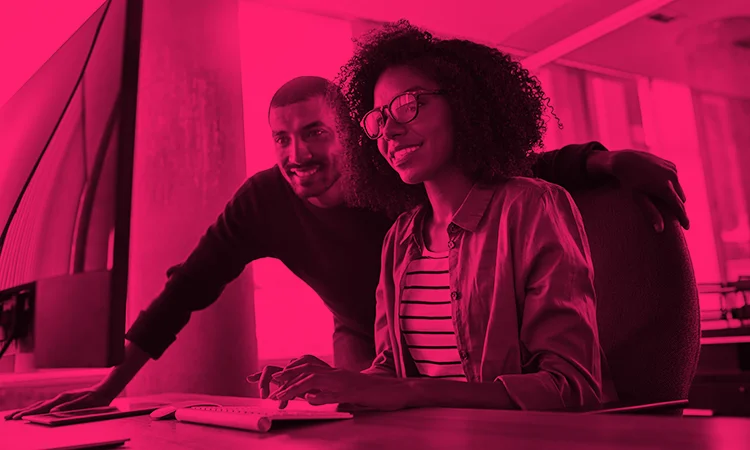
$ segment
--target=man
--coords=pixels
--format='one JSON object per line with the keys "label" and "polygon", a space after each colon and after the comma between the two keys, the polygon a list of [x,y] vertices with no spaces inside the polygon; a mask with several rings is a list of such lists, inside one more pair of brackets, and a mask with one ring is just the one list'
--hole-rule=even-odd
{"label": "man", "polygon": [[[211,305],[229,282],[238,277],[249,262],[264,257],[276,257],[317,292],[334,316],[334,360],[337,367],[358,371],[369,367],[375,355],[374,338],[375,293],[378,281],[382,240],[393,221],[373,212],[347,207],[344,203],[338,163],[341,150],[333,112],[325,98],[331,83],[320,77],[300,77],[288,82],[276,92],[269,109],[269,122],[276,150],[277,165],[250,178],[238,191],[186,260],[168,271],[169,278],[163,291],[127,332],[128,343],[124,362],[112,370],[105,380],[93,387],[64,393],[48,401],[40,402],[6,417],[18,419],[23,415],[107,405],[117,396],[150,358],[157,360],[175,339],[178,332],[188,323],[191,313]],[[671,209],[684,226],[688,226],[683,207],[684,199],[673,164],[645,153],[632,151],[608,152],[597,142],[543,154],[535,170],[538,176],[568,188],[590,187],[608,176],[615,176],[620,183],[643,193],[644,208],[650,213],[658,231],[663,228],[663,218],[647,197],[654,195]],[[269,368],[253,379],[266,379],[281,368]],[[267,383],[262,383],[264,397],[268,395]]]}

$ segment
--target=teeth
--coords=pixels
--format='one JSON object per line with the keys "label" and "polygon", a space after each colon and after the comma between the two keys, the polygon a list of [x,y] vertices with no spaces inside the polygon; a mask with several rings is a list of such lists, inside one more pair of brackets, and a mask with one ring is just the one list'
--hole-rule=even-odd
{"label": "teeth", "polygon": [[392,161],[397,162],[403,159],[407,155],[412,153],[417,150],[420,146],[413,146],[409,147],[405,147],[396,151],[392,154]]}
{"label": "teeth", "polygon": [[312,168],[306,169],[302,169],[294,168],[296,169],[291,169],[292,173],[298,176],[303,177],[309,176],[314,174],[320,169],[317,166]]}

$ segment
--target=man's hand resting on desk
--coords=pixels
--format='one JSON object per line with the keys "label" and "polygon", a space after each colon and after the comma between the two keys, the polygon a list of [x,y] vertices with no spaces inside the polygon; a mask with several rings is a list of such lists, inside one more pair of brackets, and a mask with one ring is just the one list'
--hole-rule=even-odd
{"label": "man's hand resting on desk", "polygon": [[664,217],[658,206],[675,216],[684,229],[689,229],[689,222],[684,204],[686,197],[678,179],[676,164],[646,152],[631,150],[620,150],[616,151],[596,151],[590,154],[587,160],[587,171],[594,176],[607,176],[615,178],[624,187],[633,190],[636,194],[636,200],[658,233],[664,229]]}
{"label": "man's hand resting on desk", "polygon": [[128,343],[125,349],[125,357],[123,363],[113,369],[103,380],[92,387],[64,392],[49,400],[38,402],[20,410],[14,412],[5,417],[7,419],[20,419],[25,415],[43,414],[53,412],[107,406],[118,396],[137,373],[149,359],[148,355],[134,344]]}
{"label": "man's hand resting on desk", "polygon": [[6,420],[17,420],[22,418],[22,416],[29,415],[43,414],[53,412],[107,406],[117,397],[118,393],[114,393],[101,386],[95,386],[90,388],[81,389],[64,392],[49,400],[41,401],[33,404],[23,409],[13,412],[5,417]]}
{"label": "man's hand resting on desk", "polygon": [[409,402],[410,389],[404,379],[365,374],[313,364],[302,364],[292,368],[285,369],[275,376],[275,382],[280,384],[280,388],[268,398],[285,402],[297,398],[303,398],[313,405],[342,403],[384,411],[398,410],[407,407]]}

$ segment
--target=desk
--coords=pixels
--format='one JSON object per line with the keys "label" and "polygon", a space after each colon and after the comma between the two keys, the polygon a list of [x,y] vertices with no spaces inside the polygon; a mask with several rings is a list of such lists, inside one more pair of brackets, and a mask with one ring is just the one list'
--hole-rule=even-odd
{"label": "desk", "polygon": [[[358,413],[354,419],[281,429],[264,434],[167,421],[153,421],[147,416],[142,416],[54,428],[14,421],[0,421],[0,448],[11,450],[8,442],[21,442],[25,439],[53,439],[59,433],[71,434],[122,435],[132,438],[125,448],[169,450],[176,449],[331,449],[335,450],[352,449],[540,449],[571,450],[606,449],[677,449],[681,450],[750,449],[750,419],[724,418],[689,418],[607,415],[586,416],[573,414],[457,409],[421,409],[384,413]],[[133,398],[132,401],[162,401],[205,400],[227,405],[252,405],[258,399],[179,394],[165,394],[157,396]]]}

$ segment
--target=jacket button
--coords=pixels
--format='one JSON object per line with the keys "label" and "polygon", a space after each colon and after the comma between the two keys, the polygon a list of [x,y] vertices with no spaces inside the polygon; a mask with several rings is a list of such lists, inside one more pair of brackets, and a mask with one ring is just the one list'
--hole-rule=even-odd
{"label": "jacket button", "polygon": [[453,249],[455,246],[454,240],[453,242],[452,240],[448,242],[448,247],[449,249]]}
{"label": "jacket button", "polygon": [[462,351],[459,352],[460,357],[462,360],[466,360],[468,358],[468,354],[467,352],[462,350]]}
{"label": "jacket button", "polygon": [[451,298],[454,300],[460,300],[461,298],[461,293],[457,291],[453,291],[451,294]]}

